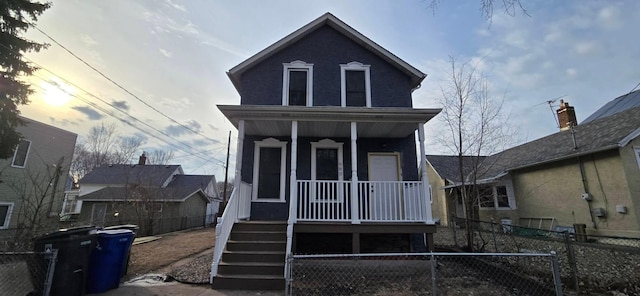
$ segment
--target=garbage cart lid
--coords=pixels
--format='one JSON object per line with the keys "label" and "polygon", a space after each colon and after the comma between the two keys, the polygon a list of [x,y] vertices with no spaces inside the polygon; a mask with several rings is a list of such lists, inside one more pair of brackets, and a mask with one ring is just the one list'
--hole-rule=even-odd
{"label": "garbage cart lid", "polygon": [[134,224],[124,224],[122,225],[118,225],[105,227],[102,229],[106,230],[121,229],[135,230],[139,229],[139,226]]}
{"label": "garbage cart lid", "polygon": [[61,229],[45,234],[36,238],[36,240],[47,239],[56,239],[65,238],[73,236],[78,236],[91,235],[96,233],[96,228],[93,226],[83,226],[81,227],[69,228]]}
{"label": "garbage cart lid", "polygon": [[109,230],[98,230],[97,233],[99,235],[108,235],[125,234],[132,234],[133,232],[133,231],[125,229],[113,229]]}

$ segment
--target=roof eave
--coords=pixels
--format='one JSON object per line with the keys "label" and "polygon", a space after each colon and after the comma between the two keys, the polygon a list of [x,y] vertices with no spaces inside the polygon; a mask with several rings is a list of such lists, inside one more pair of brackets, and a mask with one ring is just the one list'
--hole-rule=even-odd
{"label": "roof eave", "polygon": [[630,143],[631,141],[640,136],[640,127],[639,127],[628,135],[618,142],[618,146],[620,147],[624,147]]}

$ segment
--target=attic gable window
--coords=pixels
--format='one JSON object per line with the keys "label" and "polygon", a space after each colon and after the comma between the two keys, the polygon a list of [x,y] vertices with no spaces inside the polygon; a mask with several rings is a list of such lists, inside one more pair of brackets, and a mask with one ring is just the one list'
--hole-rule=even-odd
{"label": "attic gable window", "polygon": [[14,155],[12,162],[12,167],[24,168],[26,165],[28,154],[30,149],[31,141],[25,140],[21,140],[19,144],[17,146],[15,150]]}
{"label": "attic gable window", "polygon": [[341,73],[341,106],[346,107],[371,107],[371,96],[370,73],[370,65],[365,65],[356,61],[340,65]]}
{"label": "attic gable window", "polygon": [[302,61],[296,61],[283,64],[283,83],[282,106],[313,106],[313,65]]}

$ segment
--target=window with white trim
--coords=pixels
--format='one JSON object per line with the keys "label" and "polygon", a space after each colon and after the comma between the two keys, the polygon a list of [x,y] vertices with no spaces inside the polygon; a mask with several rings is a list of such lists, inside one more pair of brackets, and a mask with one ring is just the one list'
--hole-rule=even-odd
{"label": "window with white trim", "polygon": [[12,167],[24,168],[26,165],[27,160],[29,151],[30,149],[31,141],[25,140],[21,140],[19,144],[17,146],[15,150],[14,155],[12,162]]}
{"label": "window with white trim", "polygon": [[77,200],[78,196],[79,195],[73,194],[67,194],[63,202],[63,205],[61,213],[62,215],[69,214],[79,214],[80,212],[82,201]]}
{"label": "window with white trim", "polygon": [[356,61],[340,65],[341,73],[341,106],[346,107],[371,107],[371,94],[370,71],[370,65],[365,65]]}
{"label": "window with white trim", "polygon": [[483,185],[478,185],[479,203],[480,208],[491,209],[489,208],[500,209],[510,209],[514,207],[515,200],[509,197],[508,189],[506,185],[495,185],[481,184]]}
{"label": "window with white trim", "polygon": [[9,202],[0,202],[0,229],[8,229],[12,213],[13,207],[13,203]]}
{"label": "window with white trim", "polygon": [[252,194],[252,200],[262,202],[285,202],[285,183],[286,177],[285,173],[286,165],[286,142],[271,138],[260,141],[255,141],[254,156],[254,164]]}
{"label": "window with white trim", "polygon": [[282,106],[313,106],[313,65],[302,61],[296,61],[283,64],[283,83]]}

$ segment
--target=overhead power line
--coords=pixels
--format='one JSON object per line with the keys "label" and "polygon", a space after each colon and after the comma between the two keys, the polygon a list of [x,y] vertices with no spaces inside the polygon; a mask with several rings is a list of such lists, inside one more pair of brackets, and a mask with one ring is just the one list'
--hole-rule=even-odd
{"label": "overhead power line", "polygon": [[[209,151],[199,151],[187,144],[181,141],[169,141],[151,133],[132,123],[129,119],[142,124],[163,135],[173,139],[171,136],[160,130],[132,116],[93,94],[71,83],[70,84],[111,107],[127,116],[126,118],[119,117],[111,111],[104,108],[78,95],[70,93],[64,89],[54,85],[57,88],[69,95],[76,98],[85,103],[109,116],[113,117],[123,123],[128,125],[141,132],[184,152],[188,154],[184,156],[193,156],[205,161],[205,163],[214,160],[223,165],[223,162],[213,157],[209,158],[200,157],[200,154],[204,154]],[[46,79],[35,74],[33,76],[45,82],[49,83]],[[183,145],[192,151],[188,151],[174,143],[177,142]],[[41,68],[55,75],[55,73],[51,72],[45,68]],[[70,83],[59,76],[56,76],[61,79],[68,83]],[[44,90],[45,89],[39,86],[38,87]],[[212,149],[211,151],[216,150]],[[220,149],[222,148],[215,148]]]}
{"label": "overhead power line", "polygon": [[[29,62],[57,77],[66,83],[80,90],[105,104],[122,113],[128,118],[140,123],[173,140],[185,146],[189,151],[177,146],[174,142],[163,139],[138,127],[128,120],[116,116],[113,112],[109,111],[90,101],[78,95],[70,93],[66,90],[57,85],[52,85],[55,87],[69,95],[79,99],[84,102],[110,116],[115,118],[124,123],[146,134],[190,155],[194,156],[206,162],[204,163],[214,160],[220,164],[224,164],[224,162],[213,157],[209,158],[209,159],[199,156],[199,154],[204,154],[208,151],[199,151],[187,144],[174,138],[166,133],[132,116],[126,112],[116,107],[98,96],[62,77],[56,73],[28,58],[21,53],[14,50],[0,43],[0,46],[20,56]],[[50,83],[48,80],[35,74],[33,76],[40,79],[45,82]]]}
{"label": "overhead power line", "polygon": [[182,127],[193,133],[197,134],[203,137],[208,140],[215,142],[219,142],[219,141],[209,137],[196,130],[193,129],[179,122],[146,102],[123,86],[115,81],[99,70],[90,64],[66,47],[60,43],[55,39],[34,25],[33,27],[56,44],[66,51],[75,58],[83,63],[88,67],[131,96],[159,114]]}

